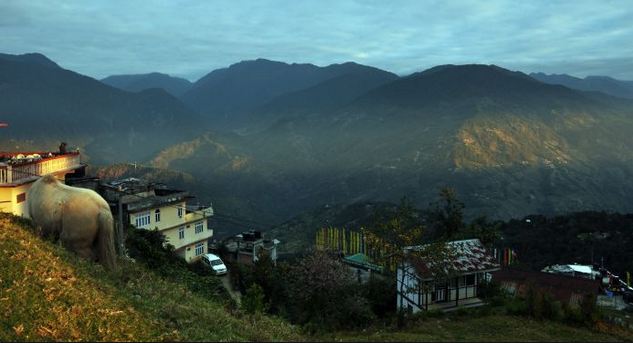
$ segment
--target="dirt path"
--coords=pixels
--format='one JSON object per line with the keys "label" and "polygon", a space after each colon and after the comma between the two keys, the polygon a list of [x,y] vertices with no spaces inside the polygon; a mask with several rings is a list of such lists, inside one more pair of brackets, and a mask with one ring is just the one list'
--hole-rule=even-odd
{"label": "dirt path", "polygon": [[230,283],[229,277],[230,276],[226,275],[221,277],[221,281],[223,285],[232,298],[236,301],[238,305],[241,305],[241,294],[239,291],[233,290],[233,288]]}

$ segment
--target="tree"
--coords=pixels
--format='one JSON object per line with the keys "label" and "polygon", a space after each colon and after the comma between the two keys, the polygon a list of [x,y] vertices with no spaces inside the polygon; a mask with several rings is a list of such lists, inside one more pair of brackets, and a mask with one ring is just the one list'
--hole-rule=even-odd
{"label": "tree", "polygon": [[480,216],[473,220],[468,226],[465,231],[465,234],[463,238],[478,238],[486,248],[490,249],[501,237],[501,222],[490,222],[486,216]]}
{"label": "tree", "polygon": [[[452,264],[447,262],[453,260],[454,253],[444,240],[438,240],[434,242],[425,244],[424,239],[425,226],[421,223],[421,219],[417,214],[409,199],[403,198],[397,209],[392,213],[385,215],[377,215],[374,227],[366,233],[366,239],[370,245],[382,245],[389,253],[380,258],[385,259],[394,259],[399,270],[404,270],[412,267],[411,262],[416,261],[422,261],[426,266],[427,272],[437,278],[446,278],[452,273]],[[397,284],[404,285],[406,273],[401,273]],[[416,290],[427,286],[420,284],[416,284]],[[399,307],[403,307],[401,296]]]}
{"label": "tree", "polygon": [[335,258],[323,251],[314,251],[290,267],[288,275],[288,317],[301,324],[307,324],[320,329],[341,327],[353,325],[357,325],[360,319],[369,320],[372,314],[369,305],[365,299],[356,294],[357,286],[350,269]]}
{"label": "tree", "polygon": [[429,220],[434,230],[435,237],[439,239],[451,240],[465,228],[465,225],[463,219],[463,213],[464,205],[457,197],[456,191],[453,188],[445,187],[440,190],[439,195],[440,199],[432,203],[428,212]]}
{"label": "tree", "polygon": [[262,313],[265,311],[266,307],[264,291],[257,283],[253,283],[248,289],[245,294],[242,298],[242,307],[246,313],[253,314],[258,313]]}

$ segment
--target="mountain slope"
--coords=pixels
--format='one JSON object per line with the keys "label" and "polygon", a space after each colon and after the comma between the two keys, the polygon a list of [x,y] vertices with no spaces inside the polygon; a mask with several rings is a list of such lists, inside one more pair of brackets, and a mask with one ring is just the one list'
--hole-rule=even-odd
{"label": "mountain slope", "polygon": [[585,91],[601,92],[610,95],[623,98],[633,99],[633,81],[623,81],[603,76],[588,76],[583,79],[574,77],[566,74],[555,74],[531,73],[530,76],[542,82],[553,84],[563,85],[570,88]]}
{"label": "mountain slope", "polygon": [[215,70],[194,83],[193,88],[182,96],[183,101],[201,113],[207,115],[211,122],[222,127],[226,126],[236,128],[244,125],[244,116],[249,112],[283,94],[297,91],[314,86],[323,81],[342,75],[365,72],[376,69],[352,63],[336,64],[321,68],[311,64],[290,64],[262,59],[251,61],[244,61],[234,64],[227,68]]}
{"label": "mountain slope", "polygon": [[162,88],[173,96],[175,97],[179,97],[191,88],[192,84],[191,82],[183,78],[173,77],[166,74],[159,73],[153,72],[155,73],[128,75],[112,75],[100,80],[102,82],[108,85],[130,92],[138,92],[152,88]]}
{"label": "mountain slope", "polygon": [[377,87],[398,79],[395,74],[372,68],[366,68],[365,70],[349,73],[329,79],[311,87],[294,92],[287,93],[279,96],[253,111],[251,115],[252,121],[261,127],[268,125],[288,115],[293,116],[314,114],[334,110],[350,103],[360,96]]}
{"label": "mountain slope", "polygon": [[54,68],[61,68],[56,63],[49,59],[45,56],[39,53],[29,53],[20,55],[16,55],[0,53],[0,59],[9,60],[19,62],[32,63]]}
{"label": "mountain slope", "polygon": [[378,86],[350,103],[334,109],[321,110],[308,107],[286,112],[266,129],[233,138],[219,137],[219,143],[240,154],[247,162],[248,169],[237,170],[208,168],[204,161],[212,159],[214,146],[203,142],[188,152],[188,157],[175,159],[168,167],[187,172],[198,180],[213,180],[214,203],[230,203],[226,211],[255,220],[265,215],[280,222],[309,209],[328,204],[345,204],[368,201],[397,201],[403,196],[411,197],[420,207],[425,207],[443,186],[453,186],[467,206],[467,217],[485,214],[497,218],[520,217],[529,213],[551,214],[592,209],[611,209],[625,212],[633,210],[630,194],[633,189],[633,154],[628,147],[633,146],[633,102],[601,95],[580,92],[561,86],[544,84],[525,75],[494,66],[468,65],[464,66],[441,66]]}
{"label": "mountain slope", "polygon": [[160,89],[150,89],[135,94],[122,91],[103,84],[91,78],[63,69],[28,61],[0,58],[0,119],[10,123],[10,129],[3,132],[7,134],[4,138],[41,141],[52,140],[66,140],[69,144],[89,148],[88,154],[100,162],[146,158],[164,146],[174,143],[197,132],[197,115],[191,111],[177,99]]}
{"label": "mountain slope", "polygon": [[187,289],[183,283],[176,283],[160,277],[139,263],[119,260],[120,271],[111,273],[105,272],[101,266],[84,260],[68,252],[58,245],[42,240],[34,234],[35,229],[29,226],[28,222],[6,214],[0,214],[0,255],[4,261],[11,262],[0,264],[0,279],[2,300],[0,306],[2,313],[0,341],[55,341],[78,340],[105,341],[232,341],[256,340],[273,341],[283,340],[294,341],[301,340],[302,336],[288,324],[276,318],[264,316],[251,319],[233,317],[219,300],[201,296]]}

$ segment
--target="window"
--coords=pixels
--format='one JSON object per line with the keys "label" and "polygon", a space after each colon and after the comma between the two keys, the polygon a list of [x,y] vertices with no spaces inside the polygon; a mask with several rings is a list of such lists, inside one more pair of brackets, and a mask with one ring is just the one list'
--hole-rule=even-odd
{"label": "window", "polygon": [[148,212],[137,214],[135,218],[135,224],[137,228],[141,228],[150,224],[150,213],[148,210]]}
{"label": "window", "polygon": [[16,198],[18,204],[19,203],[24,202],[26,199],[26,193],[20,193],[22,194],[18,194]]}
{"label": "window", "polygon": [[203,232],[204,228],[204,226],[202,222],[199,222],[195,224],[195,233],[198,234]]}
{"label": "window", "polygon": [[475,274],[472,274],[465,276],[465,285],[471,286],[475,284]]}
{"label": "window", "polygon": [[155,212],[155,222],[160,222],[160,209],[156,209]]}
{"label": "window", "polygon": [[196,243],[195,248],[195,256],[198,256],[203,254],[204,252],[204,242],[199,242],[201,243]]}
{"label": "window", "polygon": [[177,211],[178,209],[178,212],[177,213],[179,218],[182,218],[183,214],[183,209],[182,207],[178,207]]}
{"label": "window", "polygon": [[185,237],[185,229],[184,227],[180,227],[178,230],[179,239],[184,239]]}

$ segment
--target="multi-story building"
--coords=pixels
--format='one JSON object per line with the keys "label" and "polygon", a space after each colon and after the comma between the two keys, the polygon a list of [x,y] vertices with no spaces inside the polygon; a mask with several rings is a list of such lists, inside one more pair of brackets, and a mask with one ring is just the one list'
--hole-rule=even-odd
{"label": "multi-story building", "polygon": [[139,179],[129,178],[122,180],[112,181],[103,185],[101,192],[104,197],[111,205],[119,223],[120,227],[132,226],[137,229],[158,230],[166,237],[166,243],[173,245],[177,254],[184,258],[188,262],[193,262],[208,252],[208,241],[213,235],[213,230],[208,224],[208,218],[214,215],[212,207],[205,207],[193,206],[186,201],[194,198],[184,191],[169,189],[163,185],[150,183]]}
{"label": "multi-story building", "polygon": [[59,180],[65,181],[67,176],[83,176],[85,172],[85,165],[81,163],[81,157],[79,152],[67,152],[63,151],[57,152],[32,152],[10,153],[0,153],[0,211],[11,213],[15,215],[28,217],[27,202],[27,193],[33,182],[37,180],[40,176],[51,174],[55,175]]}

